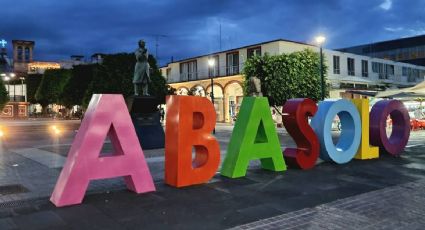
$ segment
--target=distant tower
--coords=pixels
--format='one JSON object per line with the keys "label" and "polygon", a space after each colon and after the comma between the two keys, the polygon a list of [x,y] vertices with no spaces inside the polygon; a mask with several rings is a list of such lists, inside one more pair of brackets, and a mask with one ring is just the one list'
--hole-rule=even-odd
{"label": "distant tower", "polygon": [[34,41],[16,40],[12,40],[13,48],[13,58],[14,68],[15,72],[20,73],[27,73],[28,71],[28,63],[32,62],[33,60],[33,55],[34,45],[35,45]]}

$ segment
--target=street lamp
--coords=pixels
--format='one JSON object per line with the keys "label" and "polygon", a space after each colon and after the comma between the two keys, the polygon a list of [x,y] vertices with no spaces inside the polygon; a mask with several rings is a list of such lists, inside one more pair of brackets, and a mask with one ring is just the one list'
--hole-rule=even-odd
{"label": "street lamp", "polygon": [[22,96],[24,99],[25,102],[26,100],[26,98],[24,94],[23,82],[25,78],[23,77],[18,78],[21,80],[21,92]]}
{"label": "street lamp", "polygon": [[321,99],[324,100],[325,96],[325,85],[323,71],[323,55],[322,46],[326,39],[327,38],[322,35],[315,37],[316,42],[320,47],[320,67],[321,85]]}
{"label": "street lamp", "polygon": [[[213,58],[209,58],[208,61],[208,65],[212,70],[210,73],[209,71],[211,83],[211,91],[210,95],[211,99],[212,102],[214,107],[214,111],[215,111],[214,94],[213,89],[214,89],[213,87],[214,83],[213,79],[215,72],[214,74],[215,68],[214,69],[215,65],[215,60]],[[213,134],[215,134],[215,127],[214,125]]]}

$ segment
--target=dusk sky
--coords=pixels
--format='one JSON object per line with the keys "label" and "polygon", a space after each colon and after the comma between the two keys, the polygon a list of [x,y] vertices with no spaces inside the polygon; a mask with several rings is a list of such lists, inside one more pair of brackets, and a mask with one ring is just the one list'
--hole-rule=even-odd
{"label": "dusk sky", "polygon": [[104,1],[78,0],[61,1],[55,0],[2,0],[0,4],[2,16],[0,20],[0,39],[4,38],[8,41],[9,55],[11,54],[11,39],[32,40],[36,42],[35,60],[63,60],[78,54],[89,56],[95,52],[105,53],[132,52],[136,49],[139,38],[146,40],[149,51],[155,55],[155,36],[158,35],[158,52],[161,65],[169,62],[172,56],[177,59],[219,51],[219,29],[221,23],[222,33],[222,50],[280,38],[310,43],[317,34],[323,34],[327,37],[326,48],[339,48],[378,41],[425,34],[425,0],[277,0],[272,1],[264,0],[249,1],[239,0],[181,0],[151,0],[147,1],[125,0]]}

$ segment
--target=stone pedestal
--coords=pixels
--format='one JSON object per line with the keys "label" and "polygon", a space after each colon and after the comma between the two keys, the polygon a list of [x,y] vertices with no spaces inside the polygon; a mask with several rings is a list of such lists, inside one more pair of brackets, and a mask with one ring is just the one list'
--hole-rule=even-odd
{"label": "stone pedestal", "polygon": [[158,109],[157,110],[158,101],[155,97],[147,96],[133,96],[127,99],[127,103],[128,109],[130,114],[138,137],[141,145],[143,149],[149,149],[164,148],[165,142],[165,136],[163,128],[160,122],[160,115]]}

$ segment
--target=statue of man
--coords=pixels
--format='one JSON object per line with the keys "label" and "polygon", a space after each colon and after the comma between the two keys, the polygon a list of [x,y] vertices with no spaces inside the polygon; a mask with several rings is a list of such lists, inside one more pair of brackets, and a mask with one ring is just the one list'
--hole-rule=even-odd
{"label": "statue of man", "polygon": [[144,96],[148,96],[148,85],[150,82],[150,67],[148,61],[148,52],[146,48],[145,47],[145,42],[141,39],[138,44],[139,48],[135,51],[135,55],[137,62],[136,62],[134,74],[133,79],[134,89],[134,93],[137,97],[139,94],[139,86],[143,87],[142,88],[142,95]]}

